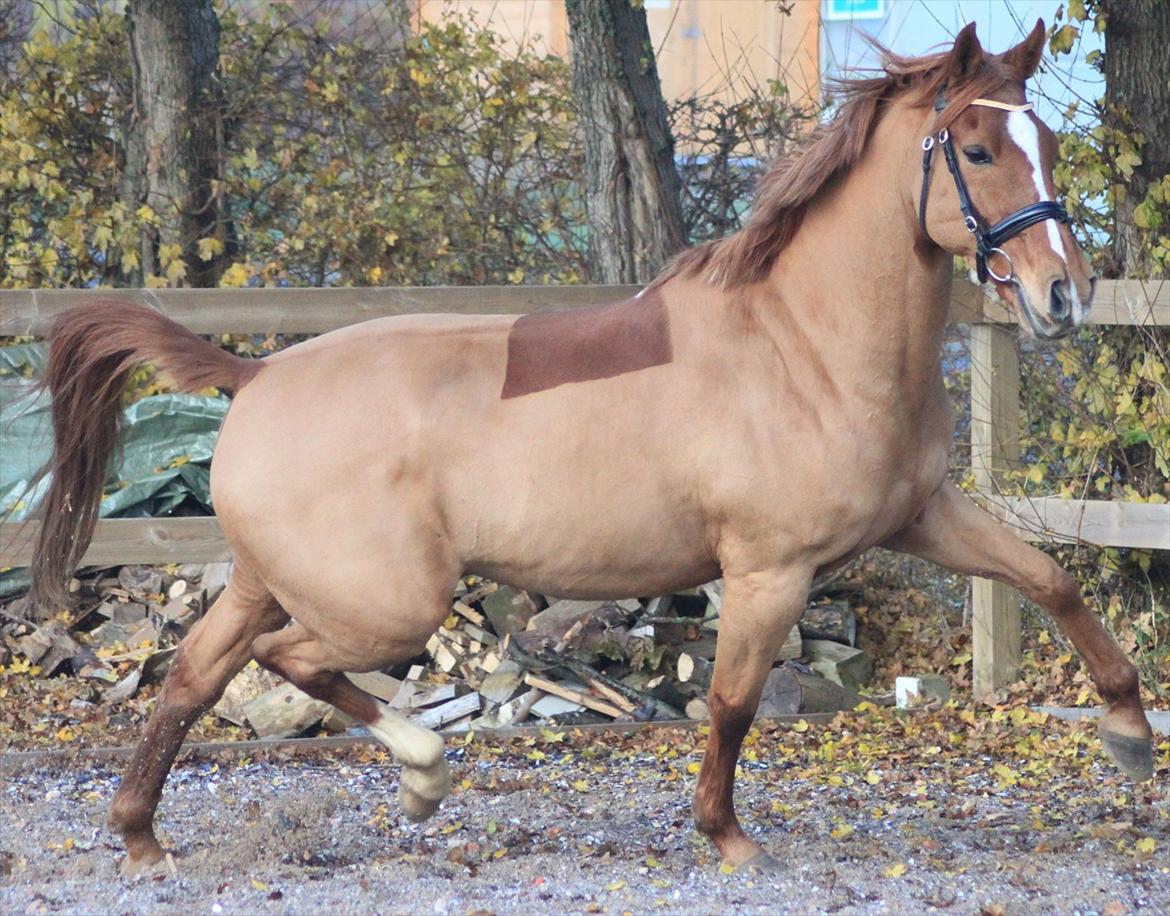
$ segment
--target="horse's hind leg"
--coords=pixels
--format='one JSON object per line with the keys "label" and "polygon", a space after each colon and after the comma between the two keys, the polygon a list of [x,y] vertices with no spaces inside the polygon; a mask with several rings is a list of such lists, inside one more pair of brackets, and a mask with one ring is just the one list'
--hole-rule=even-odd
{"label": "horse's hind leg", "polygon": [[[414,821],[424,820],[433,814],[450,790],[449,770],[443,754],[443,741],[438,734],[414,724],[355,685],[340,672],[338,651],[319,640],[297,622],[288,628],[261,636],[253,644],[253,654],[259,663],[281,675],[314,698],[327,702],[366,725],[404,767],[399,786],[399,798],[404,813]],[[395,654],[404,659],[414,655],[419,647],[405,645]]]}
{"label": "horse's hind leg", "polygon": [[218,700],[229,681],[249,661],[251,644],[258,635],[283,625],[288,617],[264,587],[237,564],[227,588],[179,646],[143,736],[123,776],[109,813],[109,826],[122,836],[128,853],[122,865],[122,874],[132,874],[160,861],[165,856],[153,832],[153,818],[166,777],[183,740],[192,724]]}
{"label": "horse's hind leg", "polygon": [[918,519],[884,546],[918,555],[955,571],[1000,580],[1014,587],[1047,610],[1083,656],[1107,709],[1099,724],[1103,746],[1124,774],[1136,779],[1148,779],[1153,775],[1152,734],[1141,704],[1137,671],[1106,631],[1099,618],[1084,603],[1076,580],[1044,553],[1024,543],[949,483],[944,485],[931,498]]}

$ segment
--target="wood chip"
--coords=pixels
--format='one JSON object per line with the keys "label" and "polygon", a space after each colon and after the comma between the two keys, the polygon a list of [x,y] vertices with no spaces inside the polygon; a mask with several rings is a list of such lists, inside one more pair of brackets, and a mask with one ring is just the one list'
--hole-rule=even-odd
{"label": "wood chip", "polygon": [[619,718],[624,714],[622,710],[606,702],[579,691],[570,689],[556,683],[532,674],[526,674],[524,678],[525,683],[532,687],[581,705],[613,718]]}

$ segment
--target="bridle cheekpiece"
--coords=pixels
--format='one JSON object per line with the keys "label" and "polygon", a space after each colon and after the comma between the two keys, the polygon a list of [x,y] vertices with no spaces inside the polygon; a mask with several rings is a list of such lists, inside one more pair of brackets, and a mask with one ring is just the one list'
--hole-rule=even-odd
{"label": "bridle cheekpiece", "polygon": [[[1010,256],[999,247],[1006,241],[1035,224],[1051,218],[1067,224],[1071,220],[1064,206],[1055,200],[1042,200],[1019,209],[989,227],[974,206],[960,169],[949,130],[944,128],[935,136],[928,136],[922,141],[923,157],[923,178],[919,209],[920,226],[924,236],[933,243],[926,226],[926,210],[930,185],[933,154],[936,146],[942,149],[950,172],[954,180],[966,228],[974,235],[976,242],[976,272],[980,283],[986,282],[989,276],[998,282],[1010,282],[1014,277],[1014,269]],[[991,99],[976,98],[968,104],[1008,111],[1032,111],[1032,103],[1014,104]],[[1008,273],[1002,276],[989,269],[988,259],[997,255],[1008,261]],[[939,91],[934,110],[939,113],[947,107],[944,85]]]}

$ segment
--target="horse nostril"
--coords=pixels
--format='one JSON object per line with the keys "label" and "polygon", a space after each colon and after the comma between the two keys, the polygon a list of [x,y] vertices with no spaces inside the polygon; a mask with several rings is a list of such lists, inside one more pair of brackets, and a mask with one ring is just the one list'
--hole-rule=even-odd
{"label": "horse nostril", "polygon": [[1060,321],[1067,319],[1071,313],[1071,295],[1068,282],[1062,279],[1052,281],[1050,288],[1050,313],[1053,319]]}

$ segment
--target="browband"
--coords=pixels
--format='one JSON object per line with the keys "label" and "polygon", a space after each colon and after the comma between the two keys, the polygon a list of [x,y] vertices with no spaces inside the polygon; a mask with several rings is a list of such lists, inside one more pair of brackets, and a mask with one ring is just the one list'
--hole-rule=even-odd
{"label": "browband", "polygon": [[1027,102],[1020,104],[1013,104],[991,99],[977,98],[968,103],[971,105],[979,106],[1008,111],[1030,111],[1034,108],[1031,102]]}

